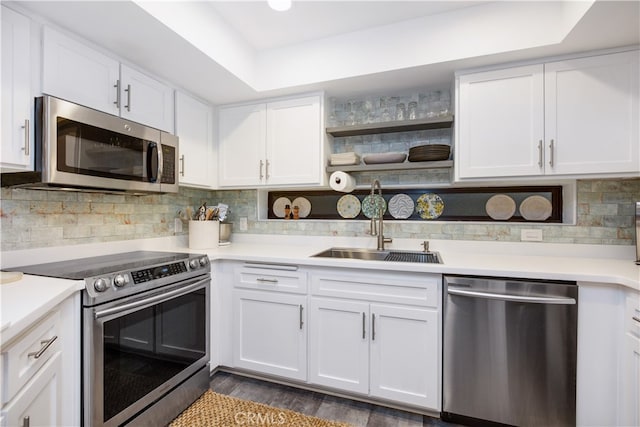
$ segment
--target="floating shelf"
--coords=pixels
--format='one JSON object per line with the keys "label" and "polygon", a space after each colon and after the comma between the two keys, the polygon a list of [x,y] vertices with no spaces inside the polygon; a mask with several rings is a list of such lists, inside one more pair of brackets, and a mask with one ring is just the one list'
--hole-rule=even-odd
{"label": "floating shelf", "polygon": [[402,132],[435,129],[443,129],[452,128],[454,117],[450,115],[442,117],[427,119],[423,119],[396,121],[349,126],[329,127],[325,129],[327,133],[335,137],[342,137],[388,133]]}
{"label": "floating shelf", "polygon": [[453,160],[445,160],[441,161],[417,162],[390,163],[380,164],[341,166],[327,166],[326,171],[330,173],[335,171],[354,172],[365,172],[382,171],[395,170],[399,171],[404,170],[431,169],[438,169],[451,168],[453,165]]}

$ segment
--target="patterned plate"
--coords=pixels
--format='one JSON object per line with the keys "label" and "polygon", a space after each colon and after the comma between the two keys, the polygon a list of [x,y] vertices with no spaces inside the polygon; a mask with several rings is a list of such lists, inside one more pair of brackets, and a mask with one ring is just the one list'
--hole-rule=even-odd
{"label": "patterned plate", "polygon": [[380,215],[379,212],[382,212],[382,216],[386,210],[386,202],[382,196],[377,194],[375,195],[368,195],[363,199],[362,204],[362,211],[367,218],[376,218]]}
{"label": "patterned plate", "polygon": [[391,198],[388,205],[389,211],[392,216],[397,219],[407,219],[412,215],[414,211],[415,205],[411,197],[406,194],[397,194]]}
{"label": "patterned plate", "polygon": [[353,218],[357,217],[361,210],[361,202],[356,196],[349,194],[343,196],[338,200],[337,205],[337,210],[342,218]]}
{"label": "patterned plate", "polygon": [[279,218],[284,218],[285,214],[284,210],[286,205],[288,205],[292,208],[292,204],[289,199],[284,197],[280,197],[274,202],[272,207],[274,215]]}
{"label": "patterned plate", "polygon": [[311,212],[311,204],[308,199],[307,199],[303,197],[299,197],[295,199],[292,201],[291,206],[292,210],[294,206],[298,206],[299,208],[299,217],[302,218],[306,218]]}
{"label": "patterned plate", "polygon": [[434,193],[426,193],[417,198],[417,211],[422,219],[435,219],[441,216],[443,212],[444,208],[444,203],[440,196]]}

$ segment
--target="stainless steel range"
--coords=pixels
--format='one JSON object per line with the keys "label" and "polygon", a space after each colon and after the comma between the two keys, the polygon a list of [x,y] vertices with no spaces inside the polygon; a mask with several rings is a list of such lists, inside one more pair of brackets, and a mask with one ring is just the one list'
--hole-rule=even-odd
{"label": "stainless steel range", "polygon": [[82,394],[83,422],[85,426],[154,425],[165,425],[198,398],[209,386],[209,360],[210,264],[206,255],[140,251],[53,263],[18,267],[11,269],[29,274],[80,280],[84,279],[86,286],[82,300]]}

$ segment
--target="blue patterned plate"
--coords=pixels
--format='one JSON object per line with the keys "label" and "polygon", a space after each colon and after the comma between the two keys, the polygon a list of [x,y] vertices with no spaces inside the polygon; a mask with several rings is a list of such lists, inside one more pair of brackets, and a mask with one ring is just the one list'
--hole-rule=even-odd
{"label": "blue patterned plate", "polygon": [[362,204],[362,211],[367,218],[376,218],[380,216],[380,211],[384,215],[386,208],[386,202],[382,196],[376,194],[374,195],[368,195],[363,199]]}

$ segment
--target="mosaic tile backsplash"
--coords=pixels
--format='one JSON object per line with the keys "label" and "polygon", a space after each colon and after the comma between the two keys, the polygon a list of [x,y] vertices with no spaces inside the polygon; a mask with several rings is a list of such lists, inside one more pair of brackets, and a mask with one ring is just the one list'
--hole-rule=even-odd
{"label": "mosaic tile backsplash", "polygon": [[[147,195],[141,196],[2,188],[0,203],[1,251],[169,236],[174,235],[174,220],[185,206],[198,206],[203,200],[214,205],[220,202],[228,204],[230,208],[229,220],[237,224],[240,217],[248,217],[248,233],[261,234],[367,236],[369,225],[368,221],[309,221],[257,220],[257,190],[211,191],[181,188],[179,194]],[[390,236],[398,238],[418,238],[464,240],[520,241],[520,229],[542,229],[544,242],[562,243],[635,245],[634,216],[635,201],[640,200],[640,178],[619,180],[580,180],[577,184],[577,225],[546,225],[503,223],[475,223],[408,221],[389,221],[385,223],[385,232]],[[233,233],[241,233],[234,224]],[[182,234],[188,232],[185,225]]]}

